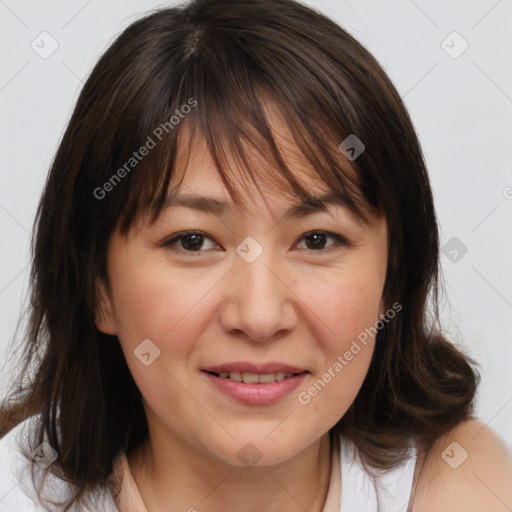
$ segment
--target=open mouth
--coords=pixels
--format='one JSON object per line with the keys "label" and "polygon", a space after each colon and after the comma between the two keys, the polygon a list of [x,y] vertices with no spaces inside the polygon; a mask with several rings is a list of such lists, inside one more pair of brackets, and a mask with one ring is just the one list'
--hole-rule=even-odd
{"label": "open mouth", "polygon": [[203,370],[207,373],[223,379],[232,380],[236,382],[242,382],[248,384],[269,384],[291,378],[292,377],[309,372],[306,371],[298,373],[289,373],[281,372],[266,374],[262,374],[243,372],[222,372],[218,373],[206,370]]}

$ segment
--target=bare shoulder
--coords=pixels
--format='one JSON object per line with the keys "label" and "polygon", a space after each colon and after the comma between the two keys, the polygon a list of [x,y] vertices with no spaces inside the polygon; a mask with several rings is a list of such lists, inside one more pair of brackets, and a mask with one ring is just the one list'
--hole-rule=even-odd
{"label": "bare shoulder", "polygon": [[424,455],[424,462],[413,490],[412,512],[439,512],[461,510],[468,512],[506,512],[512,510],[512,454],[506,444],[491,428],[476,420],[469,420],[462,423],[437,441],[428,453]]}

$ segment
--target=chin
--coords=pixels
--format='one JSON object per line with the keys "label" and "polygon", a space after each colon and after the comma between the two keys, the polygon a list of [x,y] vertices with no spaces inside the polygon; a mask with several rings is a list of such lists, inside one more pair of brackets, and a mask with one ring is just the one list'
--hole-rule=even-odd
{"label": "chin", "polygon": [[248,430],[235,436],[228,441],[228,445],[223,452],[218,454],[227,464],[238,467],[257,467],[274,466],[286,462],[291,459],[316,440],[311,438],[310,442],[304,439],[299,439],[290,432],[277,432],[277,428],[272,434],[272,428],[261,428],[252,430]]}

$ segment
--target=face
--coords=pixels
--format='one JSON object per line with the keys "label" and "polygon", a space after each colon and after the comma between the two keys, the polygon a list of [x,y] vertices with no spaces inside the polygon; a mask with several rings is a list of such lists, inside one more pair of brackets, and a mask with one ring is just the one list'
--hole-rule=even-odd
{"label": "face", "polygon": [[[110,240],[107,265],[111,289],[98,282],[101,297],[95,321],[100,331],[117,335],[132,375],[143,397],[149,428],[164,432],[170,442],[180,443],[225,463],[242,466],[244,451],[258,453],[261,465],[282,463],[314,443],[342,417],[355,398],[366,375],[374,347],[374,338],[367,336],[365,345],[356,337],[375,325],[384,306],[381,302],[387,263],[387,229],[384,217],[373,217],[370,225],[361,225],[343,205],[329,205],[329,210],[296,217],[284,215],[298,200],[284,199],[282,194],[264,182],[246,193],[243,208],[234,207],[202,139],[195,140],[179,191],[183,194],[208,197],[229,203],[226,209],[209,212],[173,202],[153,225],[143,219],[123,238],[116,232]],[[293,145],[284,139],[282,149],[302,180],[319,196],[329,190],[300,159]],[[207,368],[235,372],[218,376],[206,372]],[[274,382],[280,372],[301,374]],[[228,366],[242,361],[259,367]],[[263,366],[270,363],[278,364],[272,369]],[[272,383],[252,383],[256,379]]]}

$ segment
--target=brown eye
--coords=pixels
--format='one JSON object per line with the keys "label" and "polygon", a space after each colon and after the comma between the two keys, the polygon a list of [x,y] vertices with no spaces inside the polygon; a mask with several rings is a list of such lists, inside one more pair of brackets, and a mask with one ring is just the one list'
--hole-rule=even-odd
{"label": "brown eye", "polygon": [[[334,246],[338,245],[350,245],[344,238],[339,235],[327,232],[321,231],[315,231],[307,234],[303,236],[301,240],[306,240],[306,250],[319,251],[326,249],[329,249]],[[326,242],[329,238],[334,239],[336,243],[330,245],[326,248]]]}
{"label": "brown eye", "polygon": [[[169,240],[163,243],[163,246],[175,252],[187,253],[190,255],[197,255],[210,249],[220,249],[219,245],[214,242],[212,238],[201,232],[184,232],[176,234]],[[345,246],[352,246],[344,237],[333,233],[322,231],[315,231],[303,235],[300,240],[304,240],[306,247],[298,247],[301,249],[305,249],[309,251],[321,252]]]}
{"label": "brown eye", "polygon": [[[189,252],[203,252],[206,239],[211,242],[214,241],[204,234],[199,232],[185,232],[177,235],[168,241],[164,243],[164,246],[176,251]],[[219,246],[213,242],[213,248]],[[206,247],[206,249],[210,249],[211,247]]]}

